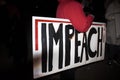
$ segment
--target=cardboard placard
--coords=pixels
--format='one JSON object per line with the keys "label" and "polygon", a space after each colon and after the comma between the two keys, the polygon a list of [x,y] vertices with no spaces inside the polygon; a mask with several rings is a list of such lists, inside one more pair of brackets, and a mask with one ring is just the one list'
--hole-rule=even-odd
{"label": "cardboard placard", "polygon": [[33,76],[34,78],[38,78],[53,74],[58,72],[73,68],[88,64],[94,62],[99,61],[104,59],[105,49],[106,31],[105,23],[95,22],[93,22],[93,23],[87,32],[85,33],[78,32],[78,31],[74,29],[72,25],[68,19],[53,18],[43,17],[39,17],[33,16],[32,19],[32,42],[33,60]]}

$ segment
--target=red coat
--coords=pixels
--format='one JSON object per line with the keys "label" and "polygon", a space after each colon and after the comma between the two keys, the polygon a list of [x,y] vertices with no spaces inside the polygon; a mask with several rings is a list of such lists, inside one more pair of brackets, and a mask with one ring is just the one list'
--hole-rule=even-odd
{"label": "red coat", "polygon": [[91,25],[94,18],[92,15],[90,15],[86,16],[83,10],[82,5],[78,2],[74,0],[58,0],[59,2],[58,9],[57,7],[56,17],[58,18],[62,18],[69,19],[71,22],[74,28],[80,32],[86,32],[89,28]]}

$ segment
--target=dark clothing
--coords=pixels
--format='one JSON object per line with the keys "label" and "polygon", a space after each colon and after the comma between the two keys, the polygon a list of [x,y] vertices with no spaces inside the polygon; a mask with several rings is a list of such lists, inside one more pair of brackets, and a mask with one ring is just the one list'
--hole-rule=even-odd
{"label": "dark clothing", "polygon": [[120,53],[119,55],[120,51],[120,46],[109,44],[107,44],[106,47],[106,52],[107,50],[106,54],[108,54],[108,59],[111,60],[116,59],[120,59]]}

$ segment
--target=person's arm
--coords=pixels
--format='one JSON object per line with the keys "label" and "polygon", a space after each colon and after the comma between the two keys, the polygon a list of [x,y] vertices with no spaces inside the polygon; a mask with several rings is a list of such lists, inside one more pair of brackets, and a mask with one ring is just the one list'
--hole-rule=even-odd
{"label": "person's arm", "polygon": [[[61,8],[63,12],[60,12],[59,15],[56,16],[59,17],[65,18],[70,20],[74,28],[80,32],[86,32],[89,28],[91,25],[94,18],[92,15],[90,15],[86,16],[83,10],[82,6],[79,2],[75,1],[73,1],[71,2],[65,4],[67,5],[63,5],[65,6]],[[63,16],[61,16],[62,13]]]}

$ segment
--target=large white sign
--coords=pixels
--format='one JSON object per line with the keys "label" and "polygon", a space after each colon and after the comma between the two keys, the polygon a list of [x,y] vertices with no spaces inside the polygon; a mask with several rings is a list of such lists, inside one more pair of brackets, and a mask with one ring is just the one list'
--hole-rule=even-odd
{"label": "large white sign", "polygon": [[82,33],[75,30],[69,20],[67,19],[52,18],[40,17],[33,16],[32,19],[32,41],[33,59],[33,76],[34,78],[38,78],[56,73],[62,71],[80,66],[88,64],[94,62],[99,61],[104,59],[105,43],[106,31],[105,24],[103,23],[95,22],[94,21],[92,25],[86,33]]}

